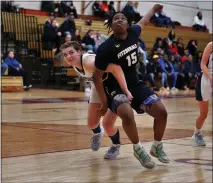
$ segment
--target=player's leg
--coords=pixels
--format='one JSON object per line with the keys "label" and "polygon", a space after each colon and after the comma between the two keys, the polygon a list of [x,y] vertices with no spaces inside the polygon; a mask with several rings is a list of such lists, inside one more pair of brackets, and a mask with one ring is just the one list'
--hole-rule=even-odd
{"label": "player's leg", "polygon": [[208,101],[211,97],[211,87],[208,80],[205,80],[205,78],[202,79],[203,76],[201,76],[197,78],[195,90],[196,100],[198,101],[199,105],[200,114],[196,120],[195,132],[194,133],[192,137],[195,142],[196,145],[201,146],[205,146],[206,144],[203,137],[202,132],[202,128],[204,124],[206,117],[207,119],[208,111],[208,107],[209,103]]}
{"label": "player's leg", "polygon": [[197,119],[196,120],[196,124],[195,131],[193,135],[193,139],[194,139],[196,144],[201,146],[205,146],[206,144],[203,137],[202,132],[202,128],[207,117],[208,113],[208,108],[209,102],[207,101],[198,101],[199,105],[200,113]]}
{"label": "player's leg", "polygon": [[94,151],[96,151],[101,147],[102,143],[102,138],[104,134],[104,130],[103,127],[100,126],[100,118],[97,114],[97,110],[101,107],[100,101],[98,96],[94,85],[92,83],[91,90],[91,95],[89,100],[88,111],[88,118],[87,116],[88,122],[88,126],[93,132],[93,137],[91,139],[91,149]]}
{"label": "player's leg", "polygon": [[118,94],[113,98],[112,105],[112,111],[116,112],[118,116],[122,119],[122,125],[125,132],[132,143],[133,145],[134,155],[140,162],[144,167],[149,168],[154,168],[155,164],[152,160],[151,158],[142,146],[139,140],[139,138],[135,120],[133,111],[129,103],[129,101],[125,94]]}
{"label": "player's leg", "polygon": [[166,154],[163,149],[163,145],[161,141],[166,127],[167,119],[167,112],[164,106],[156,94],[148,87],[143,83],[142,83],[137,86],[131,90],[130,90],[133,96],[134,97],[131,106],[138,112],[146,112],[154,118],[154,124],[153,128],[154,132],[154,141],[151,150],[151,154],[156,157],[162,162],[166,162],[165,163],[169,162],[169,160]]}
{"label": "player's leg", "polygon": [[118,116],[109,109],[108,110],[104,117],[102,122],[103,126],[104,129],[107,134],[111,140],[112,141],[112,145],[105,154],[104,157],[106,159],[113,159],[117,157],[120,153],[120,135],[119,130],[116,126],[115,128],[115,122]]}

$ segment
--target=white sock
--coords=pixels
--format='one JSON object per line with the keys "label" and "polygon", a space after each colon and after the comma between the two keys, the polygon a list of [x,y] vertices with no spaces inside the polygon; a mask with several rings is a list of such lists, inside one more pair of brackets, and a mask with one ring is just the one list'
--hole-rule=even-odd
{"label": "white sock", "polygon": [[163,142],[154,140],[153,143],[154,146],[156,147]]}
{"label": "white sock", "polygon": [[201,133],[201,129],[197,129],[195,126],[195,130],[194,134]]}
{"label": "white sock", "polygon": [[140,140],[137,144],[133,144],[134,148],[137,150],[141,148],[142,146]]}

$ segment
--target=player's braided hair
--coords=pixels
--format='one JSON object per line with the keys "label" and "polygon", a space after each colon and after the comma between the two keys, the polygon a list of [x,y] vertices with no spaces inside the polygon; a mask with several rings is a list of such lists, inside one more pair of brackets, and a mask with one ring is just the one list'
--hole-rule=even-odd
{"label": "player's braided hair", "polygon": [[81,44],[76,41],[68,41],[66,42],[60,46],[60,48],[61,52],[64,48],[65,49],[69,47],[73,47],[75,50],[79,51],[80,50],[81,52],[82,48]]}
{"label": "player's braided hair", "polygon": [[123,14],[127,19],[129,25],[130,27],[132,23],[128,16],[122,11],[123,12],[119,11],[117,12],[116,12],[112,15],[111,15],[105,24],[107,26],[106,29],[108,29],[108,35],[111,31],[112,33],[111,25],[112,27],[112,21],[115,15],[119,13]]}

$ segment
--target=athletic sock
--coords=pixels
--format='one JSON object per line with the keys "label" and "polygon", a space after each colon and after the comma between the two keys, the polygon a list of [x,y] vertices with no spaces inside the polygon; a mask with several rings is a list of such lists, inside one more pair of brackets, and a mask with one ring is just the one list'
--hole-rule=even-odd
{"label": "athletic sock", "polygon": [[112,136],[109,136],[110,140],[111,138],[112,143],[118,145],[116,144],[120,144],[120,134],[118,129],[116,133],[116,134]]}
{"label": "athletic sock", "polygon": [[140,140],[137,144],[133,144],[133,145],[135,149],[135,150],[139,150],[142,146]]}
{"label": "athletic sock", "polygon": [[100,124],[99,123],[98,127],[94,128],[96,129],[91,129],[93,132],[94,133],[96,134],[101,132]]}

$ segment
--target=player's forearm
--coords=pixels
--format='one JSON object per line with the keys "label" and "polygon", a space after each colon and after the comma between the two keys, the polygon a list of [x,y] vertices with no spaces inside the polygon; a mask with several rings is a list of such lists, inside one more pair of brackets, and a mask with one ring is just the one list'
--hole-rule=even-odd
{"label": "player's forearm", "polygon": [[149,22],[151,18],[155,13],[155,10],[154,12],[153,8],[149,10],[138,23],[140,26],[144,26]]}
{"label": "player's forearm", "polygon": [[120,87],[125,94],[128,92],[128,89],[125,77],[122,69],[121,68],[117,68],[115,72],[113,72],[114,77],[115,77],[118,82]]}
{"label": "player's forearm", "polygon": [[100,76],[95,72],[93,76],[94,86],[95,84],[96,90],[97,92],[101,101],[101,103],[107,103],[107,100],[103,85],[102,78],[102,76]]}

